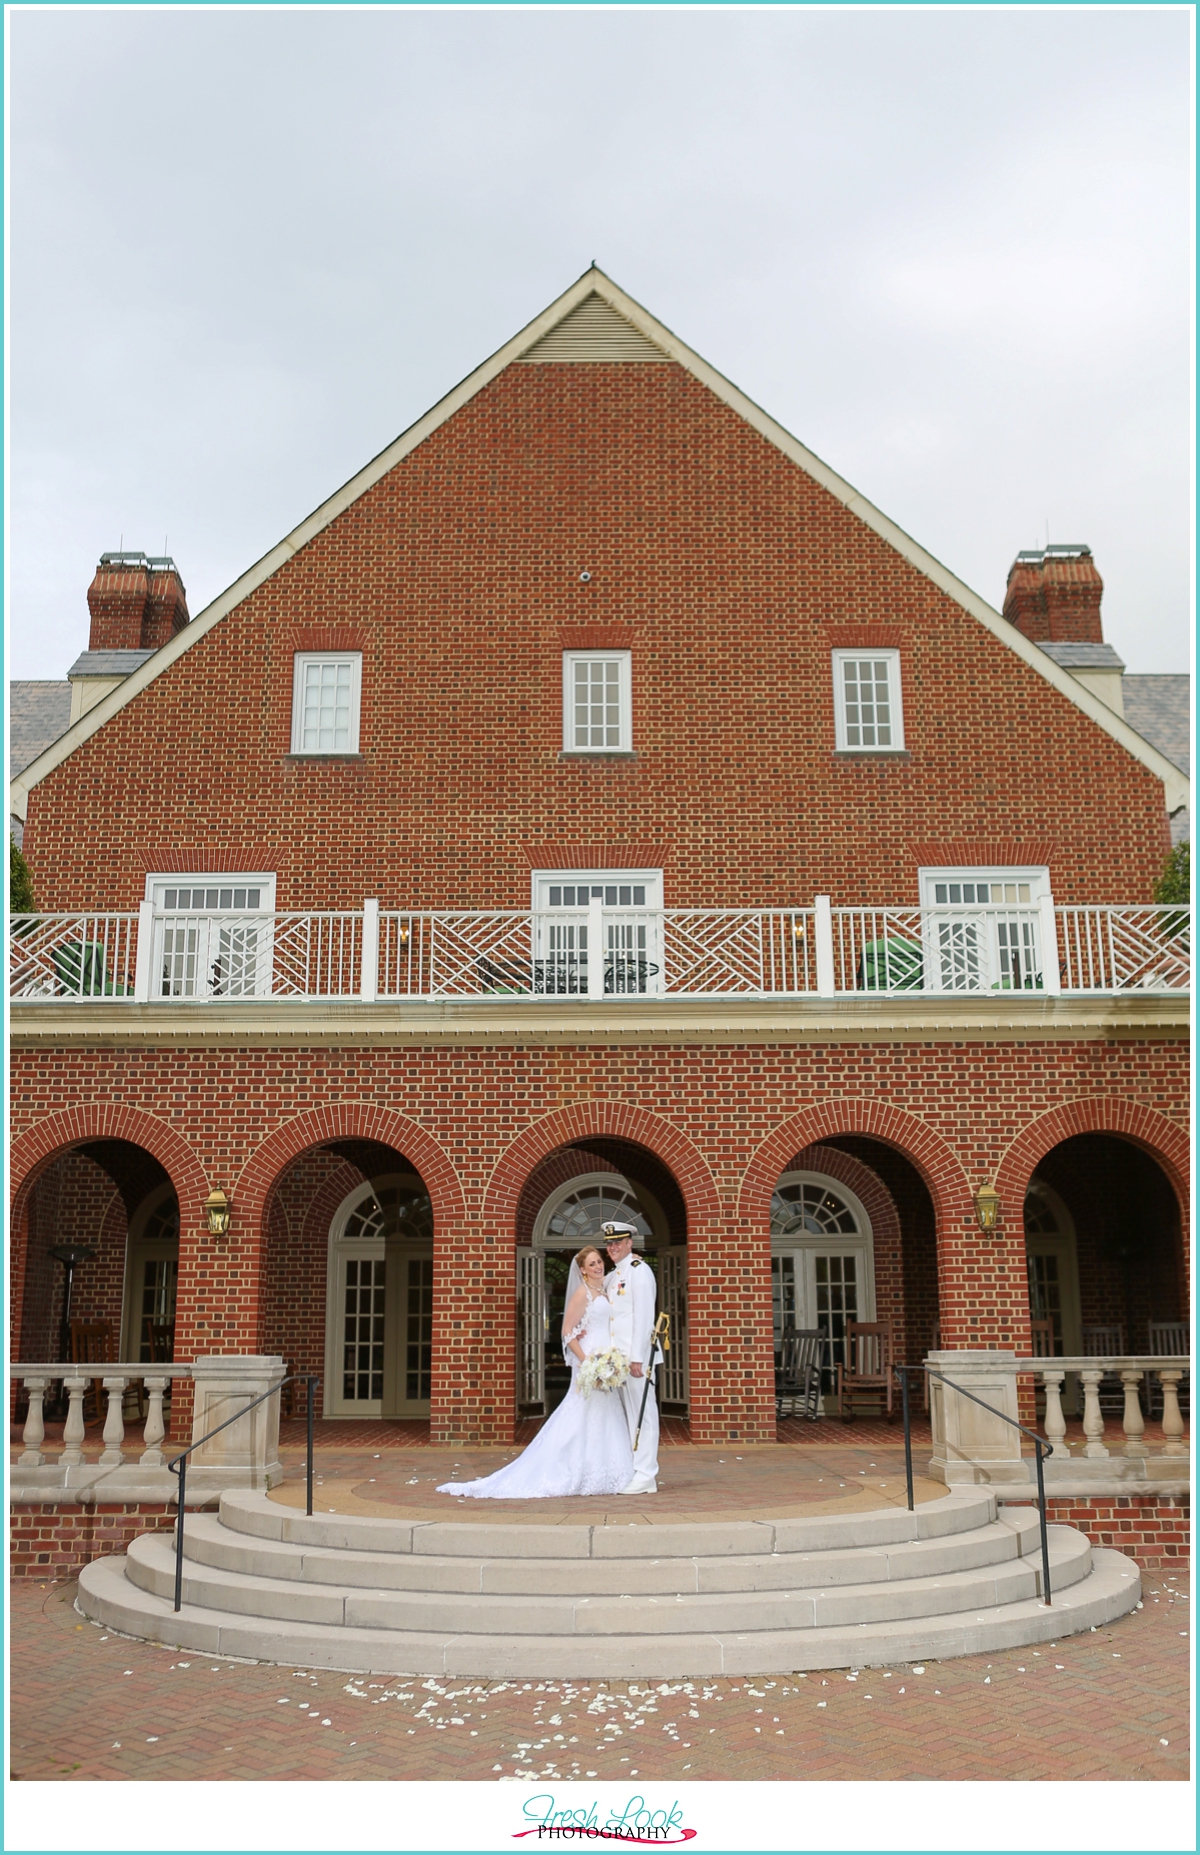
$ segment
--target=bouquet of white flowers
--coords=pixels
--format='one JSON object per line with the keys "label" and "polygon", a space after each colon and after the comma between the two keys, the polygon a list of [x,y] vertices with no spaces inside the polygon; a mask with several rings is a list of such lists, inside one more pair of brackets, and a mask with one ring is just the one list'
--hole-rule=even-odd
{"label": "bouquet of white flowers", "polygon": [[610,1392],[619,1389],[629,1377],[628,1360],[615,1346],[592,1353],[583,1362],[578,1375],[578,1391],[586,1398],[595,1390]]}

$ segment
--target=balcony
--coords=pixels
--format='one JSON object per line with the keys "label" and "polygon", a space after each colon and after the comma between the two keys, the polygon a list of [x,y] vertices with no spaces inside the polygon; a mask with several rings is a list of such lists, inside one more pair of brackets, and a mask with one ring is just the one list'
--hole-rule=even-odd
{"label": "balcony", "polygon": [[383,909],[372,899],[357,911],[165,913],[146,901],[138,911],[41,913],[9,918],[9,997],[22,1005],[200,1003],[277,1000],[403,1001],[407,1000],[590,1001],[603,1004],[627,998],[801,1000],[1096,996],[1186,994],[1190,989],[1190,908],[1179,905],[1060,905],[1048,896],[1031,905],[843,908],[818,895],[811,907],[766,910],[608,908],[493,911],[412,911]]}

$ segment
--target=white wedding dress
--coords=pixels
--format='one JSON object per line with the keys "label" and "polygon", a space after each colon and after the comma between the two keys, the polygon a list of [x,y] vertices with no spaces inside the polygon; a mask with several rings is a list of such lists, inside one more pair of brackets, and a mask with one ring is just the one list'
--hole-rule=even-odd
{"label": "white wedding dress", "polygon": [[[437,1491],[462,1496],[505,1499],[617,1494],[634,1474],[632,1447],[623,1399],[618,1393],[595,1390],[585,1399],[576,1386],[580,1363],[570,1351],[571,1388],[522,1454],[492,1475],[466,1483],[445,1483]],[[590,1298],[581,1327],[576,1334],[586,1356],[611,1345],[611,1305],[603,1293]]]}

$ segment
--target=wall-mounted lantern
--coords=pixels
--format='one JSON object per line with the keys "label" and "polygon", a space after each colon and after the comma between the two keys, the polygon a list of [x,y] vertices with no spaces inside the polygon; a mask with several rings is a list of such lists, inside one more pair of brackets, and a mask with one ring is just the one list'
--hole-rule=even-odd
{"label": "wall-mounted lantern", "polygon": [[982,1231],[989,1232],[995,1230],[997,1224],[1000,1205],[1000,1198],[993,1186],[986,1183],[979,1188],[974,1196],[974,1203],[978,1224]]}
{"label": "wall-mounted lantern", "polygon": [[226,1235],[229,1229],[231,1216],[231,1204],[225,1193],[218,1188],[214,1188],[208,1195],[203,1205],[206,1217],[206,1223],[209,1233],[215,1236]]}

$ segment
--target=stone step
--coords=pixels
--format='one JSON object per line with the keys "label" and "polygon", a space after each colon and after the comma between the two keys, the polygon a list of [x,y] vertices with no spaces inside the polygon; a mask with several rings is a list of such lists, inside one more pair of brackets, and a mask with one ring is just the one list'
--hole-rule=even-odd
{"label": "stone step", "polygon": [[[945,1537],[979,1528],[996,1519],[996,1498],[990,1491],[971,1489],[918,1505],[912,1514],[903,1508],[784,1520],[597,1523],[589,1525],[525,1523],[518,1521],[393,1519],[331,1513],[308,1516],[261,1493],[245,1490],[228,1491],[221,1496],[220,1518],[229,1530],[319,1548],[486,1559],[682,1558],[835,1551]],[[463,1501],[457,1507],[487,1508],[489,1502]]]}
{"label": "stone step", "polygon": [[[801,1630],[984,1609],[1039,1594],[1040,1561],[1017,1557],[979,1570],[838,1585],[653,1595],[626,1593],[604,1596],[511,1595],[479,1592],[392,1591],[303,1581],[205,1566],[185,1556],[183,1588],[187,1604],[251,1616],[369,1629],[515,1635],[648,1635]],[[126,1574],[133,1583],[161,1597],[173,1595],[175,1564],[172,1536],[158,1532],[135,1539],[127,1555]],[[1086,1577],[1091,1565],[1087,1538],[1070,1528],[1050,1529],[1051,1582],[1063,1588]]]}
{"label": "stone step", "polygon": [[1037,1550],[1037,1514],[1012,1509],[1008,1517],[964,1533],[837,1552],[709,1556],[693,1558],[572,1559],[484,1558],[313,1547],[288,1540],[263,1539],[232,1530],[216,1515],[189,1516],[186,1524],[185,1559],[222,1570],[303,1582],[419,1592],[540,1596],[673,1595],[680,1593],[789,1590],[943,1575],[997,1564]]}
{"label": "stone step", "polygon": [[1119,1553],[1095,1548],[1090,1573],[1056,1591],[1051,1607],[1031,1598],[936,1616],[797,1629],[592,1636],[469,1634],[426,1630],[405,1632],[248,1616],[186,1604],[174,1614],[170,1599],[131,1583],[123,1554],[94,1560],[81,1573],[78,1606],[82,1614],[129,1635],[177,1648],[276,1663],[372,1674],[524,1679],[684,1679],[709,1675],[777,1674],[819,1668],[882,1666],[1018,1647],[1051,1640],[1105,1624],[1133,1608],[1141,1594],[1137,1566]]}

